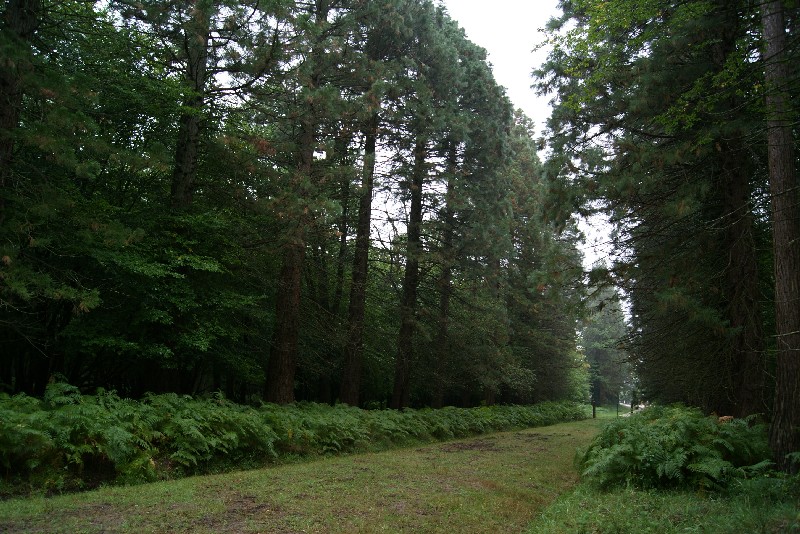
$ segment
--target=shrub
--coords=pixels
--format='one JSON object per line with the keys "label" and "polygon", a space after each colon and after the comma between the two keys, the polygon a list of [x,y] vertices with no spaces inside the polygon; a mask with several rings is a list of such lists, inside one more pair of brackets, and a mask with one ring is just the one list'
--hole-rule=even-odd
{"label": "shrub", "polygon": [[619,418],[605,426],[579,461],[582,476],[604,487],[631,485],[640,488],[671,488],[720,489],[726,487],[732,479],[743,477],[768,469],[770,465],[766,429],[763,424],[756,424],[752,418],[720,422],[717,417],[704,416],[699,410],[680,406],[650,408],[629,417]]}

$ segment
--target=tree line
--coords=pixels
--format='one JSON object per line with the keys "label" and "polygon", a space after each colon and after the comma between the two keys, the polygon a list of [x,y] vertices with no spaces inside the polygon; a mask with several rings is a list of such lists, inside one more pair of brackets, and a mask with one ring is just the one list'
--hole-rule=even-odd
{"label": "tree line", "polygon": [[620,286],[631,302],[631,326],[628,348],[645,397],[658,402],[682,402],[724,415],[767,414],[772,420],[770,442],[777,464],[789,470],[791,462],[787,454],[800,450],[800,294],[800,253],[796,146],[798,74],[798,8],[793,2],[744,0],[636,1],[563,0],[563,16],[552,20],[548,31],[553,48],[546,63],[536,73],[538,89],[556,95],[548,135],[553,155],[546,164],[551,175],[562,176],[552,203],[555,210],[605,213],[614,225],[615,262],[592,271],[593,283]]}
{"label": "tree line", "polygon": [[8,0],[2,12],[0,86],[0,389],[40,396],[49,381],[64,380],[86,391],[101,386],[135,398],[149,391],[195,394],[220,390],[233,400],[285,403],[302,400],[391,407],[536,401],[584,396],[588,388],[585,362],[576,348],[576,324],[581,296],[581,270],[574,221],[548,216],[545,209],[552,187],[538,158],[530,120],[515,110],[493,77],[484,50],[470,41],[444,9],[427,0],[226,0],[162,1]]}

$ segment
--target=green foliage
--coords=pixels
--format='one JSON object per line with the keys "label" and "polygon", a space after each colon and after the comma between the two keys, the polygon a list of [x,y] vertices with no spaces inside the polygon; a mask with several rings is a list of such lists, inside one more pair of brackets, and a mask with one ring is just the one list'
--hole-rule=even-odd
{"label": "green foliage", "polygon": [[605,427],[579,461],[582,476],[605,488],[628,485],[643,488],[681,488],[718,490],[729,486],[733,480],[748,477],[766,470],[771,466],[765,426],[757,423],[751,418],[725,421],[713,416],[705,416],[698,410],[677,405],[669,407],[652,407],[629,417],[616,419]]}
{"label": "green foliage", "polygon": [[585,410],[579,405],[568,403],[548,403],[532,406],[500,406],[469,409],[448,408],[441,410],[369,411],[343,405],[331,406],[312,403],[301,403],[284,406],[269,404],[256,408],[230,403],[219,393],[203,400],[174,394],[148,395],[141,401],[120,398],[115,392],[99,390],[96,395],[82,395],[71,385],[55,382],[48,386],[44,401],[21,394],[0,396],[0,464],[3,470],[1,493],[19,492],[25,486],[50,492],[80,489],[103,483],[136,483],[193,474],[245,468],[312,455],[347,453],[475,435],[488,432],[552,424],[585,418]]}
{"label": "green foliage", "polygon": [[278,439],[275,432],[266,424],[255,409],[230,403],[219,393],[205,400],[172,394],[150,395],[141,403],[158,418],[154,423],[154,444],[159,450],[158,458],[164,461],[168,469],[175,469],[180,473],[191,473],[218,470],[241,464],[262,464],[275,458],[274,442]]}
{"label": "green foliage", "polygon": [[[421,261],[410,400],[414,406],[503,401],[520,403],[569,398],[575,314],[561,311],[555,298],[571,281],[556,281],[577,257],[562,261],[552,227],[532,223],[537,202],[529,187],[543,189],[531,124],[509,137],[513,106],[494,79],[485,51],[469,40],[441,6],[427,0],[388,0],[384,2],[204,2],[196,9],[181,1],[98,2],[40,2],[31,39],[3,43],[4,52],[23,68],[0,71],[0,94],[9,87],[21,101],[3,123],[0,169],[0,335],[0,391],[41,397],[54,372],[88,391],[99,386],[141,399],[147,391],[197,395],[219,390],[239,402],[254,401],[279,372],[265,372],[265,345],[281,346],[279,320],[292,324],[291,358],[293,398],[332,402],[341,383],[343,352],[351,332],[363,332],[362,403],[384,399],[391,393],[397,322],[402,273],[409,255],[397,230],[389,250],[370,242],[363,328],[347,315],[355,244],[358,221],[374,220],[376,214],[361,208],[366,142],[374,118],[381,171],[374,176],[378,193],[406,203],[415,159],[413,141],[424,138],[424,214],[420,241],[408,248]],[[212,443],[191,441],[216,421],[189,423],[179,414],[163,424],[181,445],[165,454],[160,441],[146,441],[178,470],[198,469],[214,451],[239,447],[224,432]],[[560,287],[517,308],[537,307],[534,316],[508,312],[512,293],[524,293],[539,283]],[[284,244],[305,242],[305,253],[290,285],[280,278]],[[331,451],[346,449],[363,438],[358,433],[324,441]],[[545,254],[539,265],[508,260],[512,240],[534,260]],[[76,404],[75,411],[92,409],[65,389],[48,404]],[[291,285],[293,306],[285,305],[280,292]],[[392,228],[404,213],[385,213]],[[510,342],[509,329],[526,333]],[[514,269],[514,286],[504,282]],[[111,441],[128,443],[121,433]]]}
{"label": "green foliage", "polygon": [[142,430],[132,402],[121,400],[114,393],[98,392],[98,396],[81,396],[75,387],[64,384],[56,383],[48,386],[44,400],[39,401],[22,394],[0,398],[0,418],[3,426],[0,452],[6,480],[11,482],[28,479],[32,485],[40,486],[47,490],[80,488],[114,477],[121,482],[152,480],[154,476],[151,460],[154,451]]}
{"label": "green foliage", "polygon": [[80,395],[73,386],[57,383],[48,386],[43,402],[22,394],[0,398],[0,460],[4,469],[4,480],[12,485],[27,480],[32,485],[49,491],[93,486],[100,482],[136,483],[163,477],[224,469],[234,465],[262,464],[277,457],[273,446],[276,436],[254,409],[235,405],[218,396],[208,400],[198,400],[171,394],[150,396],[140,402],[120,398],[116,393],[99,390],[96,395]]}
{"label": "green foliage", "polygon": [[283,406],[267,404],[259,410],[278,437],[275,444],[279,451],[290,454],[299,455],[353,452],[429,441],[453,439],[516,428],[543,426],[565,421],[578,420],[586,417],[583,408],[579,404],[547,402],[531,406],[485,406],[467,409],[450,407],[440,409],[402,410],[363,410],[345,405],[332,406],[306,402]]}
{"label": "green foliage", "polygon": [[562,495],[535,520],[530,524],[525,532],[537,534],[612,533],[632,533],[675,534],[691,532],[727,533],[756,532],[764,533],[795,532],[800,531],[800,479],[780,476],[758,476],[751,479],[738,479],[729,492],[706,495],[693,491],[665,491],[652,489],[644,490],[631,487],[600,490],[590,484],[581,484],[576,491]]}
{"label": "green foliage", "polygon": [[[630,304],[631,348],[636,357],[636,371],[645,397],[655,403],[687,402],[709,411],[742,415],[759,412],[770,403],[763,392],[765,352],[771,307],[768,287],[772,270],[770,262],[767,208],[764,136],[751,136],[764,126],[761,89],[764,69],[753,58],[759,57],[759,5],[742,1],[583,0],[563,3],[563,16],[551,23],[549,59],[536,74],[540,91],[554,94],[555,105],[549,124],[548,140],[553,152],[546,168],[559,178],[548,200],[556,211],[603,212],[616,227],[611,238],[614,264],[595,269],[597,279],[624,289]],[[604,384],[595,380],[595,392],[605,397]]]}

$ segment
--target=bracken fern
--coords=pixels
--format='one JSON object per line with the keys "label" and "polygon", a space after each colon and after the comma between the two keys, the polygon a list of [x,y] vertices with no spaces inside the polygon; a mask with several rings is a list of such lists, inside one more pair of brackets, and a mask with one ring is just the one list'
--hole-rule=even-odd
{"label": "bracken fern", "polygon": [[681,406],[653,407],[626,418],[619,418],[606,425],[578,462],[583,476],[603,487],[631,485],[642,488],[672,488],[721,489],[727,486],[733,478],[748,476],[762,471],[770,466],[766,427],[751,419],[737,419],[721,423],[718,418],[705,416],[698,410]]}
{"label": "bracken fern", "polygon": [[265,404],[257,408],[232,404],[220,394],[201,399],[173,394],[147,395],[140,401],[120,398],[114,391],[98,390],[95,395],[83,395],[70,384],[50,383],[43,400],[20,395],[0,395],[0,464],[3,468],[1,494],[18,493],[26,486],[49,492],[88,488],[103,483],[138,483],[164,478],[261,466],[277,460],[316,455],[351,453],[475,435],[488,432],[543,425],[585,418],[585,407],[572,403],[547,403],[531,406],[498,406],[463,409],[450,407],[438,410],[363,410],[345,405],[333,406],[303,402],[285,406]]}

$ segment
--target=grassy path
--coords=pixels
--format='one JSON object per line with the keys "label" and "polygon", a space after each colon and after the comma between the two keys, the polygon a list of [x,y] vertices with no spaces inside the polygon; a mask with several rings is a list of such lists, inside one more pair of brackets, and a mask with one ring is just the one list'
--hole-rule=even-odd
{"label": "grassy path", "polygon": [[0,503],[0,532],[218,532],[320,533],[421,532],[476,533],[521,532],[546,507],[578,481],[572,464],[576,448],[586,446],[599,427],[599,422],[590,420],[386,452],[326,459],[300,464],[122,488],[107,488],[87,493],[50,498],[17,499]]}

